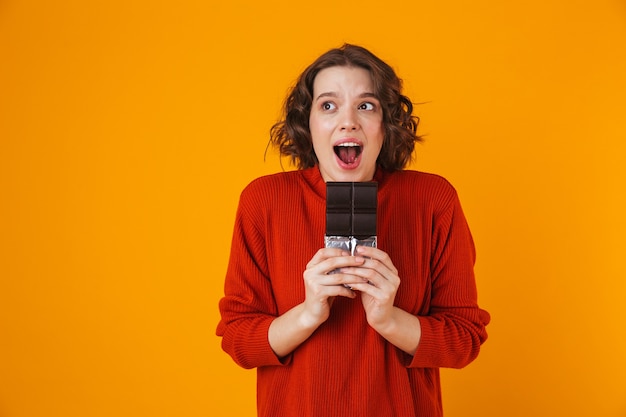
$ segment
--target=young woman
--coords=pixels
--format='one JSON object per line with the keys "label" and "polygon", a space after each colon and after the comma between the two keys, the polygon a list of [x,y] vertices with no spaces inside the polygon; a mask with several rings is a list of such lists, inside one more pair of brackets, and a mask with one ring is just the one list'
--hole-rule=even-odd
{"label": "young woman", "polygon": [[[224,349],[243,368],[257,368],[258,416],[343,416],[410,417],[443,415],[438,367],[464,367],[475,358],[487,336],[485,328],[491,317],[478,306],[473,268],[475,256],[473,241],[454,188],[440,176],[404,169],[411,159],[417,140],[417,118],[412,115],[412,102],[401,93],[401,81],[391,67],[363,47],[348,44],[323,54],[303,72],[286,100],[283,119],[272,128],[271,142],[300,169],[255,179],[242,192],[237,213],[223,299],[219,302],[222,318],[217,329]],[[374,182],[378,183],[377,247],[358,246],[355,255],[337,248],[325,248],[326,182]]]}

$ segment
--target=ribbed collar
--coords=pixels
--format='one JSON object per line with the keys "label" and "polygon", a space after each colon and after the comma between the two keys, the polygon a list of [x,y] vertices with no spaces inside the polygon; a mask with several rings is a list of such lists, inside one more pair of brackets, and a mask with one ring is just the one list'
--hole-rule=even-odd
{"label": "ribbed collar", "polygon": [[[304,169],[299,171],[303,180],[312,190],[316,194],[321,198],[325,200],[326,198],[326,184],[322,177],[319,167],[316,165],[315,167]],[[386,179],[389,173],[378,166],[377,165],[373,180],[379,183],[379,191]]]}

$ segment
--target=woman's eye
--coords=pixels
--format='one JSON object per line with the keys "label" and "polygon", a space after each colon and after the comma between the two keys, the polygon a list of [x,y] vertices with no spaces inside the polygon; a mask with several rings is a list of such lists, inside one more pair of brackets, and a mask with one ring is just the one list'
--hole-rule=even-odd
{"label": "woman's eye", "polygon": [[374,104],[369,102],[365,102],[367,103],[362,103],[359,107],[359,109],[364,110],[374,110],[375,108]]}
{"label": "woman's eye", "polygon": [[328,102],[324,102],[322,105],[322,109],[326,111],[332,110],[336,108],[335,107],[334,103]]}

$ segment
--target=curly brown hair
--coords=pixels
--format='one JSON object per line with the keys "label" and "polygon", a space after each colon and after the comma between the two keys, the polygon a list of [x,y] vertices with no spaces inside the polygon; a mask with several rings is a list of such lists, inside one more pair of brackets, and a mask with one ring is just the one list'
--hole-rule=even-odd
{"label": "curly brown hair", "polygon": [[402,81],[391,67],[368,50],[357,45],[345,44],[339,48],[332,49],[322,55],[308,67],[302,73],[286,98],[283,110],[283,119],[273,125],[270,131],[270,144],[278,148],[281,155],[289,157],[292,163],[300,169],[310,168],[317,164],[318,160],[313,148],[309,125],[309,119],[313,98],[313,84],[318,73],[324,69],[336,66],[359,67],[367,70],[371,74],[376,98],[380,101],[383,112],[384,141],[376,163],[384,169],[393,171],[402,169],[411,161],[416,142],[420,142],[422,138],[417,135],[418,117],[412,114],[413,105],[409,98],[402,94]]}

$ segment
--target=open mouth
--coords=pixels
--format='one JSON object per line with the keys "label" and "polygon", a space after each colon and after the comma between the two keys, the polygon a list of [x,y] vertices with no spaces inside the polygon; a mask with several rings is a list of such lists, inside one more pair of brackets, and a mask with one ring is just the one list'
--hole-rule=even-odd
{"label": "open mouth", "polygon": [[362,151],[362,147],[356,143],[352,142],[348,142],[335,146],[334,147],[334,152],[344,164],[349,165],[353,164],[357,159],[360,155]]}

